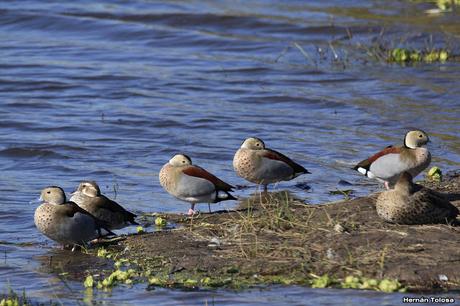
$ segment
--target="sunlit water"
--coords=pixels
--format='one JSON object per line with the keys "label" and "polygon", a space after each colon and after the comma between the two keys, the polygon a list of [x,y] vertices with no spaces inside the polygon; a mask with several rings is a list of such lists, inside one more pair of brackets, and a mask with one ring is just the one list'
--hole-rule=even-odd
{"label": "sunlit water", "polygon": [[[41,271],[37,255],[47,255],[56,245],[37,232],[33,223],[34,206],[27,203],[46,185],[60,185],[69,193],[81,179],[97,180],[105,193],[136,213],[157,211],[182,212],[189,208],[162,191],[157,178],[159,169],[175,152],[185,152],[197,163],[233,185],[247,184],[234,174],[231,162],[234,153],[247,136],[259,136],[269,147],[282,151],[309,169],[313,173],[273,187],[278,190],[287,189],[306,202],[312,204],[341,199],[328,193],[337,189],[354,189],[356,197],[380,188],[349,169],[355,163],[387,145],[400,142],[407,127],[419,127],[429,132],[434,164],[445,170],[460,168],[460,85],[460,65],[451,63],[404,67],[363,60],[352,47],[359,43],[369,44],[385,29],[385,38],[399,40],[406,35],[412,45],[440,44],[442,35],[428,36],[427,32],[438,33],[441,28],[449,30],[449,39],[458,39],[459,15],[451,13],[426,18],[424,11],[431,5],[404,1],[295,1],[269,4],[265,1],[177,1],[164,3],[153,1],[36,1],[5,1],[0,3],[0,239],[0,288],[26,289],[28,295],[41,301],[53,298],[66,303],[84,299],[81,283],[69,281],[64,284],[58,277]],[[339,296],[343,304],[393,304],[401,301],[401,296],[367,292],[316,290],[299,287],[278,287],[234,293],[226,290],[188,292],[161,289],[145,292],[145,284],[129,289],[121,287],[108,294],[95,292],[94,301],[112,301],[117,304],[208,305],[239,304],[336,304]],[[237,196],[244,197],[255,191],[256,187],[236,191]],[[224,202],[213,209],[233,208],[236,203]],[[330,41],[339,58],[334,64]],[[350,41],[347,28],[353,36]]]}

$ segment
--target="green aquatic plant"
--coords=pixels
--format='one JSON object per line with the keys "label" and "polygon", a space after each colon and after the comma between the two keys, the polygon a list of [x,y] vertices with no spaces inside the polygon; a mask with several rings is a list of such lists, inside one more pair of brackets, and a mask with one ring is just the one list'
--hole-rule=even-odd
{"label": "green aquatic plant", "polygon": [[368,278],[357,275],[351,275],[347,276],[343,279],[336,280],[328,275],[319,276],[311,274],[313,278],[310,282],[311,288],[326,288],[331,287],[347,289],[373,290],[387,292],[406,292],[407,289],[397,280],[391,279],[385,279],[377,280],[379,279]]}
{"label": "green aquatic plant", "polygon": [[325,288],[329,287],[333,285],[335,281],[333,278],[328,275],[322,275],[324,276],[316,277],[311,281],[311,287],[314,288]]}
{"label": "green aquatic plant", "polygon": [[346,189],[342,190],[336,189],[338,190],[333,190],[329,191],[329,194],[334,195],[342,195],[345,199],[349,199],[352,194],[353,194],[354,190],[350,189]]}
{"label": "green aquatic plant", "polygon": [[131,285],[133,282],[133,278],[138,276],[139,274],[133,269],[129,269],[125,271],[123,270],[116,270],[112,272],[109,276],[97,282],[97,286],[96,284],[97,289],[108,289],[116,285],[121,284]]}
{"label": "green aquatic plant", "polygon": [[341,288],[359,289],[366,290],[374,290],[386,292],[406,292],[406,288],[402,286],[398,280],[390,279],[384,279],[380,280],[353,275],[351,275],[344,278],[340,283]]}
{"label": "green aquatic plant", "polygon": [[432,181],[441,182],[442,180],[443,175],[442,174],[442,170],[438,167],[434,166],[428,171],[426,177],[427,179]]}
{"label": "green aquatic plant", "polygon": [[436,0],[436,4],[440,9],[445,11],[451,9],[452,6],[456,5],[460,5],[460,0]]}
{"label": "green aquatic plant", "polygon": [[95,284],[94,279],[92,275],[89,275],[85,278],[84,283],[84,287],[87,288],[92,288]]}
{"label": "green aquatic plant", "polygon": [[437,49],[427,50],[423,51],[419,50],[404,48],[395,48],[387,50],[387,56],[386,58],[388,62],[401,63],[399,64],[406,63],[424,62],[426,63],[441,62],[446,62],[449,58],[449,52],[444,49]]}
{"label": "green aquatic plant", "polygon": [[99,248],[98,247],[96,255],[97,257],[101,257],[103,258],[115,260],[119,257],[119,253],[112,250],[107,249],[103,247]]}
{"label": "green aquatic plant", "polygon": [[378,286],[378,288],[380,291],[387,292],[406,292],[406,289],[402,286],[398,280],[388,279],[384,279],[382,280],[381,280]]}
{"label": "green aquatic plant", "polygon": [[5,297],[7,298],[3,298],[0,302],[0,306],[13,306],[28,305],[26,304],[20,304],[19,299],[16,297]]}
{"label": "green aquatic plant", "polygon": [[[10,289],[8,293],[2,297],[0,295],[0,306],[23,306],[32,305],[32,301],[31,303],[26,296],[25,291],[24,289],[21,297],[15,292],[11,289]],[[49,303],[52,305],[52,302]]]}
{"label": "green aquatic plant", "polygon": [[166,219],[161,217],[157,217],[156,219],[155,217],[155,225],[158,227],[163,227],[167,225],[167,223]]}

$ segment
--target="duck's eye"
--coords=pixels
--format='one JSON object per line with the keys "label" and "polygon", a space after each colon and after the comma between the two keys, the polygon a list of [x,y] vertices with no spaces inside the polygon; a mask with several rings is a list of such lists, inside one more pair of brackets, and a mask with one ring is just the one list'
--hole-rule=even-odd
{"label": "duck's eye", "polygon": [[255,145],[259,147],[261,145],[258,143]]}
{"label": "duck's eye", "polygon": [[184,159],[182,162],[182,163],[186,163]]}
{"label": "duck's eye", "polygon": [[48,191],[47,190],[47,194],[50,194],[52,192]]}
{"label": "duck's eye", "polygon": [[423,138],[423,135],[421,134],[420,133],[419,138]]}

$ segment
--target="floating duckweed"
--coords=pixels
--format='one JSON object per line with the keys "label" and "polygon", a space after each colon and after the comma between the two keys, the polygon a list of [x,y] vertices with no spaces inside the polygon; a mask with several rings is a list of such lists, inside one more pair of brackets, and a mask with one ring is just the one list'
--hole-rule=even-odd
{"label": "floating duckweed", "polygon": [[161,217],[157,217],[155,220],[155,225],[158,227],[162,227],[166,226],[167,222],[166,219],[165,219]]}
{"label": "floating duckweed", "polygon": [[122,266],[130,266],[130,264],[131,264],[129,260],[125,258],[120,258],[122,259],[117,260],[114,264],[117,269],[121,267]]}
{"label": "floating duckweed", "polygon": [[361,285],[361,281],[359,277],[353,276],[348,276],[343,280],[345,281],[341,284],[342,286],[342,288],[346,288],[359,289]]}
{"label": "floating duckweed", "polygon": [[140,234],[145,233],[144,228],[141,226],[137,226],[136,229],[138,234]]}
{"label": "floating duckweed", "polygon": [[439,56],[439,60],[442,62],[446,61],[448,59],[448,55],[447,51],[443,50],[444,51],[440,51]]}
{"label": "floating duckweed", "polygon": [[323,275],[323,276],[313,279],[311,283],[311,287],[314,288],[325,288],[331,286],[333,282],[332,278],[327,275]]}
{"label": "floating duckweed", "polygon": [[0,301],[0,306],[18,306],[20,305],[17,297],[8,297],[10,298],[5,298]]}
{"label": "floating duckweed", "polygon": [[[113,271],[110,275],[102,280],[97,282],[96,289],[107,289],[112,287],[120,283],[128,284],[129,285],[133,283],[133,279],[131,278],[138,276],[138,275],[134,269],[130,269],[126,271],[121,270],[117,269],[118,270]],[[92,276],[88,276],[84,283],[86,287],[94,287],[94,280]]]}
{"label": "floating duckweed", "polygon": [[202,284],[206,286],[210,285],[211,283],[211,279],[210,277],[206,277],[202,279],[201,278],[201,282],[200,280],[201,284]]}
{"label": "floating duckweed", "polygon": [[396,62],[404,62],[411,57],[408,50],[400,48],[395,48],[397,49],[393,49],[390,54],[390,59],[392,59]]}
{"label": "floating duckweed", "polygon": [[406,292],[407,289],[400,284],[399,280],[387,279],[380,280],[357,276],[352,275],[345,277],[339,284],[337,282],[327,275],[320,276],[312,275],[315,277],[311,282],[311,288],[323,288],[330,287],[335,285],[341,288],[357,289],[370,290],[377,290],[385,292]]}
{"label": "floating duckweed", "polygon": [[165,283],[164,282],[158,278],[156,277],[151,277],[153,278],[149,278],[148,283],[151,285],[160,286]]}
{"label": "floating duckweed", "polygon": [[378,280],[374,279],[371,279],[363,278],[362,283],[359,289],[370,290],[370,289],[374,290],[378,287],[379,283]]}
{"label": "floating duckweed", "polygon": [[[23,291],[21,296],[20,296],[15,292],[11,289],[10,289],[7,295],[4,295],[0,300],[0,306],[21,306],[32,305],[32,302],[27,298],[24,289]],[[50,305],[54,305],[55,304],[50,301]]]}
{"label": "floating duckweed", "polygon": [[401,48],[396,48],[388,51],[388,55],[387,60],[390,62],[402,63],[415,62],[423,62],[430,63],[438,61],[443,62],[447,61],[449,57],[449,51],[442,49],[435,49],[428,51],[420,51],[411,49]]}
{"label": "floating duckweed", "polygon": [[460,0],[437,0],[433,2],[435,2],[438,9],[427,10],[426,12],[428,13],[437,14],[444,12],[447,12],[452,10],[452,6],[455,6],[460,4]]}
{"label": "floating duckweed", "polygon": [[19,306],[19,302],[17,298],[8,298],[6,299],[2,299],[0,302],[0,306]]}
{"label": "floating duckweed", "polygon": [[103,257],[106,258],[109,253],[105,248],[99,248],[97,252],[97,256],[99,257]]}
{"label": "floating duckweed", "polygon": [[85,288],[92,288],[94,285],[94,280],[92,275],[88,275],[85,280],[84,283]]}
{"label": "floating duckweed", "polygon": [[356,276],[348,276],[341,282],[340,287],[343,288],[361,289],[368,290],[377,290],[387,292],[404,292],[407,290],[399,282],[398,280],[386,279],[380,280]]}
{"label": "floating duckweed", "polygon": [[197,280],[191,279],[186,279],[183,284],[185,284],[183,285],[189,287],[193,287],[197,286],[198,282]]}
{"label": "floating duckweed", "polygon": [[440,168],[435,166],[428,171],[427,176],[428,179],[433,181],[440,182],[442,181],[442,172]]}
{"label": "floating duckweed", "polygon": [[388,279],[385,279],[381,281],[378,287],[378,289],[384,292],[394,292],[399,291],[404,288],[403,287],[399,282],[400,281]]}

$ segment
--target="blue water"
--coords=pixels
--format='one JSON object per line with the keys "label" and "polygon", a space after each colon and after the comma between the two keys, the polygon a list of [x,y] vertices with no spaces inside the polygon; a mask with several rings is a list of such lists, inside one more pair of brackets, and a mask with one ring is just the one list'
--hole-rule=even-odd
{"label": "blue water", "polygon": [[[37,232],[33,223],[34,206],[28,204],[46,185],[59,185],[70,193],[82,179],[97,180],[103,192],[134,212],[184,212],[189,208],[163,191],[157,179],[160,168],[177,152],[187,153],[194,161],[233,185],[248,184],[233,173],[231,161],[235,152],[247,136],[261,137],[269,147],[281,151],[309,169],[313,173],[273,187],[277,190],[288,189],[305,202],[314,204],[340,199],[329,194],[330,190],[354,188],[356,197],[377,190],[379,186],[350,170],[353,164],[389,144],[400,143],[407,128],[418,127],[427,131],[432,140],[433,163],[445,171],[459,168],[460,164],[460,65],[456,63],[423,65],[404,67],[373,61],[355,48],[359,44],[371,45],[385,28],[385,39],[395,44],[403,37],[414,46],[441,45],[445,40],[458,47],[460,19],[455,12],[432,16],[428,24],[424,11],[434,4],[403,1],[292,1],[288,2],[244,1],[66,1],[4,1],[0,3],[0,238],[0,254],[6,254],[6,259],[0,262],[0,291],[10,286],[40,300],[55,297],[64,303],[73,303],[84,298],[81,283],[70,281],[65,284],[55,275],[40,271],[37,256],[50,253],[56,245]],[[351,304],[399,303],[401,296],[376,293],[310,289],[298,287],[274,287],[269,290],[240,292],[218,291],[185,292],[170,290],[145,291],[145,286],[139,285],[132,289],[117,288],[110,294],[94,293],[94,301],[110,301],[117,304],[178,304],[203,304],[207,301],[218,305],[279,303],[315,305],[319,303],[336,305],[338,296]],[[236,196],[245,197],[257,188],[249,184],[250,188],[236,191]],[[237,203],[224,202],[213,209],[233,208]],[[349,39],[347,28],[354,37]]]}

